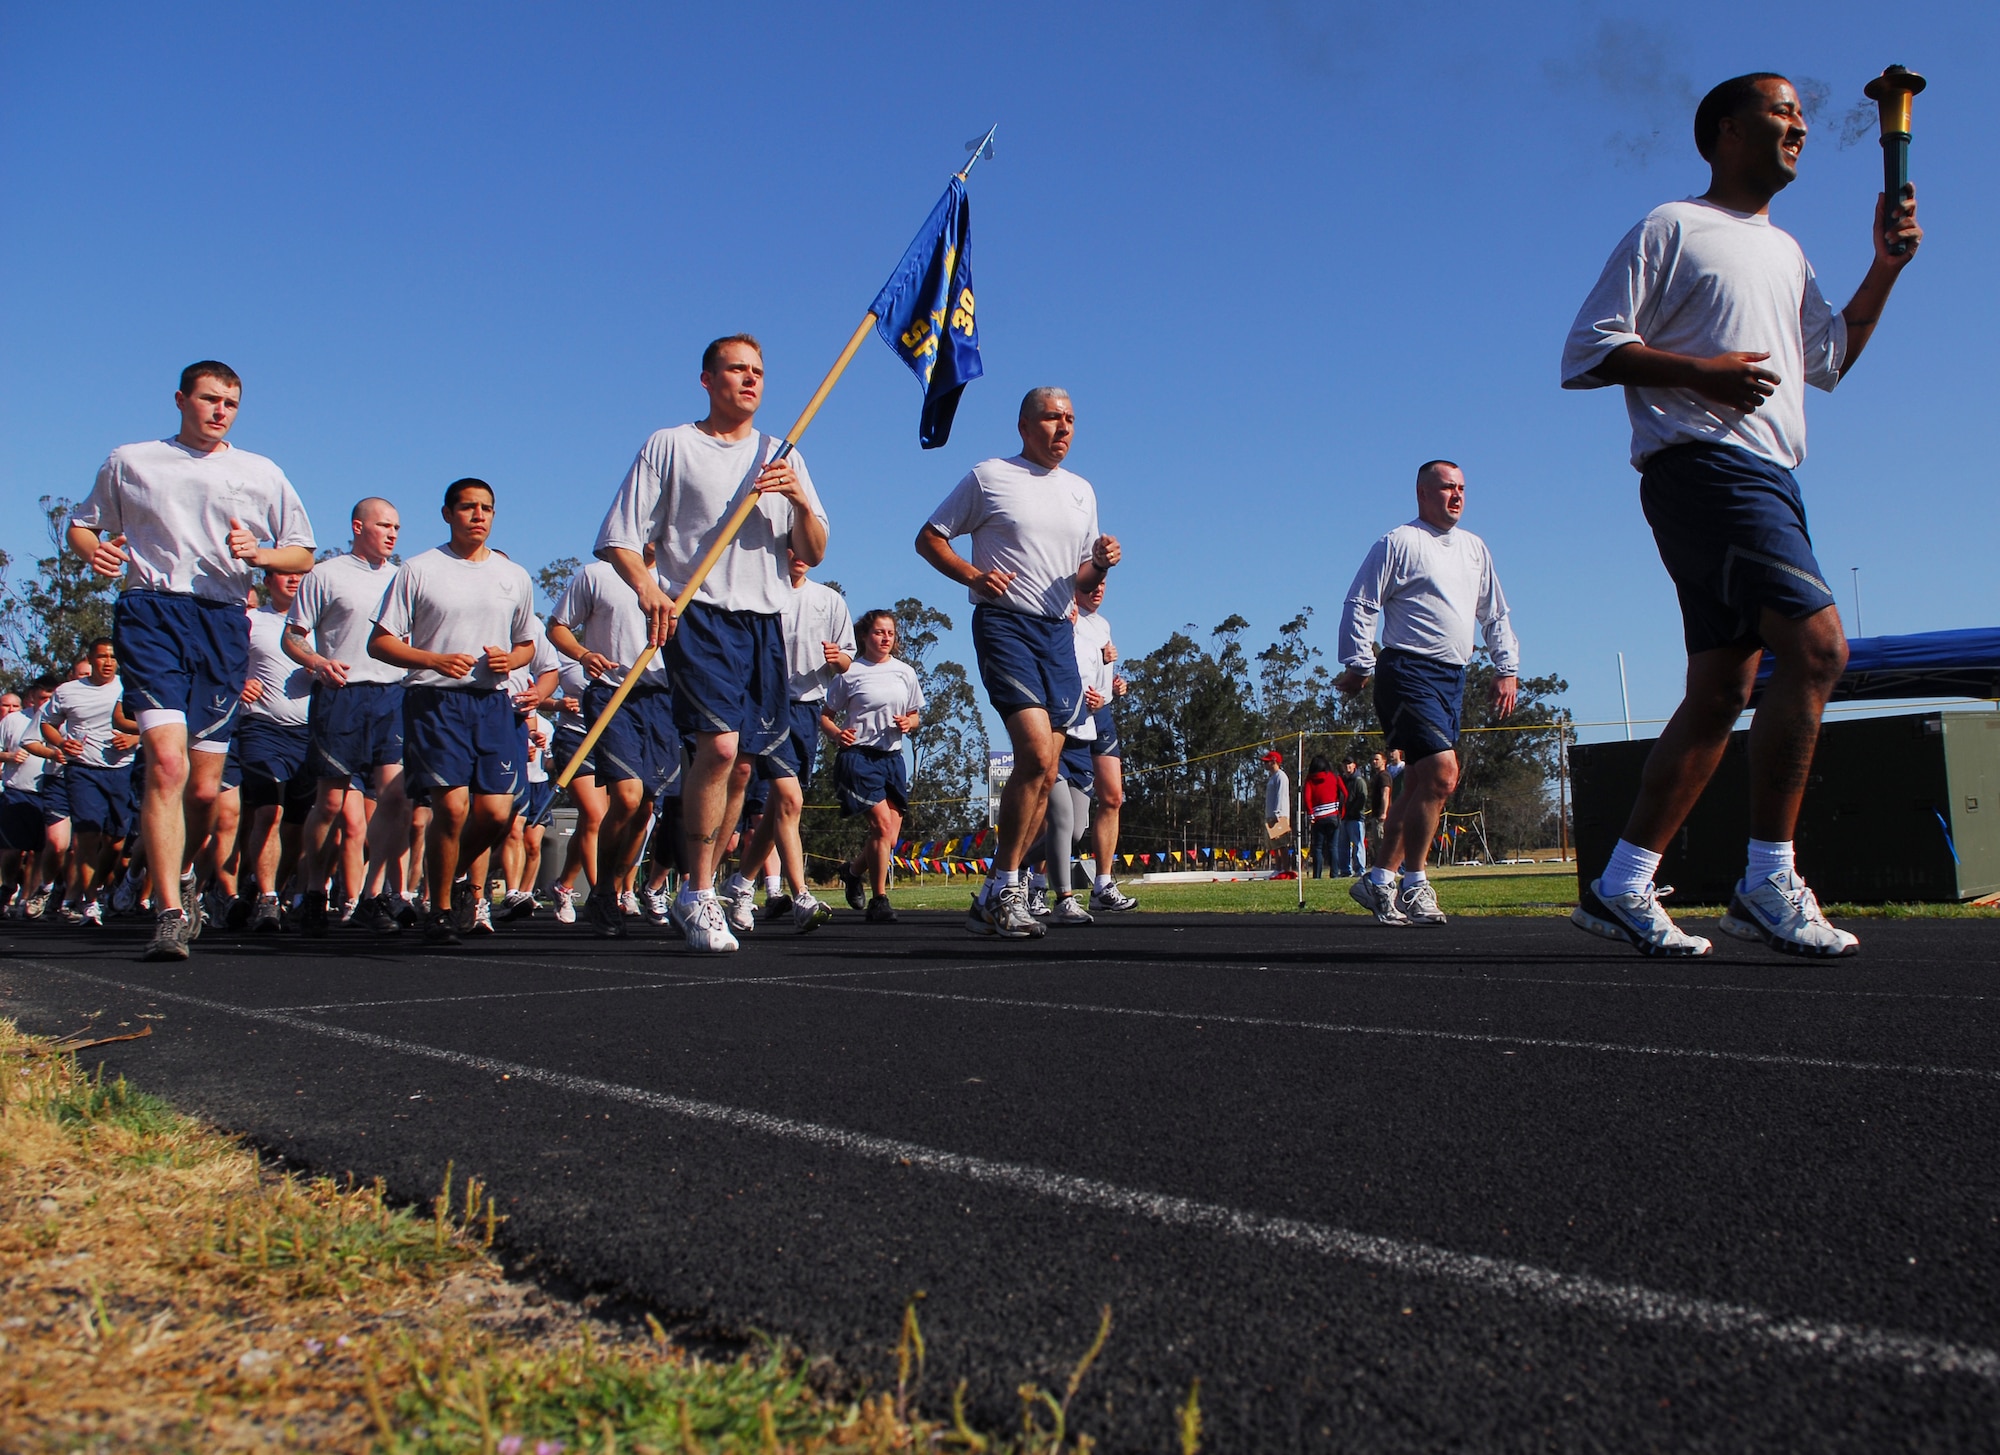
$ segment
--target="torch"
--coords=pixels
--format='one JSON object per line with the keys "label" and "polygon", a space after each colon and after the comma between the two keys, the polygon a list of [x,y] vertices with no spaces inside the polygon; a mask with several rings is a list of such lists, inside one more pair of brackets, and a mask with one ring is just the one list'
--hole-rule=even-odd
{"label": "torch", "polygon": [[[1925,78],[1898,64],[1892,64],[1864,88],[1864,95],[1878,105],[1884,164],[1885,225],[1909,194],[1908,160],[1911,137],[1912,97],[1926,87]],[[1888,252],[1899,256],[1907,251],[1907,243],[1893,241],[1888,244]]]}

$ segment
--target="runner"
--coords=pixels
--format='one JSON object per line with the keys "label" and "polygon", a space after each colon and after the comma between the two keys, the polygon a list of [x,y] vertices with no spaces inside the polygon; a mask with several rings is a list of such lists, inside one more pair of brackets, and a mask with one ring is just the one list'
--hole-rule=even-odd
{"label": "runner", "polygon": [[841,745],[834,767],[835,790],[842,816],[867,815],[870,835],[860,855],[872,892],[865,911],[868,923],[894,923],[898,919],[887,895],[892,853],[908,806],[908,768],[903,754],[907,736],[917,728],[924,700],[915,669],[893,656],[898,633],[892,612],[877,609],[864,614],[856,628],[862,652],[828,687],[820,728]]}
{"label": "runner", "polygon": [[1075,900],[1073,849],[1089,824],[1091,797],[1095,793],[1098,714],[1107,708],[1114,691],[1113,650],[1107,621],[1096,613],[1106,586],[1101,578],[1091,590],[1076,590],[1073,642],[1084,702],[1084,716],[1065,734],[1058,764],[1058,781],[1051,791],[1046,812],[1045,859],[1047,880],[1057,897],[1047,911],[1049,923],[1066,928],[1091,925],[1091,914]]}
{"label": "runner", "polygon": [[[594,760],[587,754],[568,784],[569,803],[577,815],[560,875],[552,889],[557,923],[570,924],[576,922],[576,881],[581,874],[593,888],[596,882],[596,836],[607,806],[607,794],[596,784]],[[580,662],[559,653],[559,711],[555,719],[550,761],[558,772],[568,765],[582,744],[586,731],[582,715],[582,701],[590,681]]]}
{"label": "runner", "polygon": [[1878,195],[1872,227],[1873,263],[1844,311],[1832,312],[1797,241],[1770,222],[1770,202],[1794,177],[1808,129],[1795,88],[1781,75],[1757,73],[1723,82],[1701,100],[1694,117],[1695,146],[1712,170],[1702,197],[1661,205],[1621,240],[1573,325],[1561,362],[1564,388],[1624,386],[1644,511],[1681,605],[1688,662],[1685,696],[1648,756],[1638,799],[1601,876],[1582,892],[1574,923],[1653,955],[1706,955],[1710,942],[1679,930],[1660,906],[1653,879],[1663,853],[1707,785],[1749,700],[1763,650],[1775,652],[1776,665],[1749,732],[1750,830],[1746,868],[1719,928],[1793,954],[1834,957],[1855,952],[1858,938],[1829,924],[1795,865],[1793,838],[1824,707],[1847,664],[1847,644],[1831,590],[1813,553],[1795,470],[1806,455],[1804,386],[1830,390],[1853,368],[1874,330],[1896,280],[1922,241],[1913,193],[1890,206]]}
{"label": "runner", "polygon": [[125,690],[112,640],[103,637],[89,644],[90,677],[60,684],[43,715],[41,731],[45,743],[62,754],[74,835],[75,865],[71,899],[79,923],[102,927],[105,907],[94,897],[99,878],[109,870],[117,849],[130,831],[133,812],[131,769],[137,738],[118,729],[113,717]]}
{"label": "runner", "polygon": [[307,764],[310,739],[309,715],[317,690],[313,668],[301,662],[288,643],[298,595],[309,574],[266,571],[264,603],[250,614],[250,673],[243,692],[244,710],[232,753],[240,766],[242,811],[248,826],[242,831],[239,880],[247,880],[248,926],[255,933],[277,932],[282,922],[278,891],[285,860],[296,855],[299,832],[313,804],[314,778]]}
{"label": "runner", "polygon": [[43,710],[59,681],[45,674],[33,681],[16,701],[15,709],[0,721],[0,847],[4,847],[4,892],[0,892],[8,918],[24,919],[29,916],[28,905],[39,881],[35,873],[47,835],[38,787],[51,762],[40,732]]}
{"label": "runner", "polygon": [[248,626],[242,608],[254,568],[305,571],[312,566],[313,536],[302,502],[282,472],[269,459],[230,446],[225,438],[237,416],[242,390],[236,372],[212,359],[187,366],[174,399],[183,422],[173,438],[118,447],[100,469],[92,492],[68,523],[67,544],[102,576],[124,579],[113,617],[118,660],[146,749],[147,771],[140,831],[158,913],[148,959],[184,959],[198,927],[183,896],[191,852],[206,839],[248,664]]}
{"label": "runner", "polygon": [[[1344,694],[1356,693],[1374,675],[1374,702],[1387,747],[1403,749],[1407,766],[1390,800],[1374,865],[1350,886],[1350,895],[1386,926],[1437,926],[1446,923],[1424,869],[1444,804],[1459,781],[1456,742],[1475,621],[1493,657],[1492,710],[1501,719],[1512,713],[1518,692],[1518,647],[1489,551],[1483,539],[1458,527],[1466,492],[1463,473],[1453,461],[1432,460],[1419,467],[1416,484],[1419,518],[1390,532],[1373,545],[1346,596],[1339,642],[1344,670],[1333,685]],[[1374,639],[1379,616],[1384,644],[1378,659]]]}
{"label": "runner", "polygon": [[[1117,539],[1099,533],[1096,497],[1088,482],[1061,467],[1073,440],[1076,419],[1066,390],[1040,386],[1024,396],[1017,421],[1023,447],[1019,456],[983,461],[964,477],[917,534],[916,552],[951,580],[967,587],[974,609],[972,629],[979,671],[990,702],[1006,723],[1015,764],[1002,797],[993,877],[975,898],[966,922],[970,933],[1014,938],[1040,937],[1045,930],[1030,912],[1020,870],[1042,825],[1065,734],[1082,718],[1084,703],[1070,621],[1076,591],[1093,589],[1121,558]],[[972,559],[959,556],[950,543],[961,534],[971,536]]]}
{"label": "runner", "polygon": [[553,804],[553,788],[543,759],[549,743],[549,726],[538,710],[560,692],[560,657],[539,619],[533,619],[533,654],[528,664],[510,673],[506,687],[515,708],[523,769],[506,835],[499,847],[499,875],[490,876],[491,853],[481,858],[470,877],[476,889],[495,876],[503,894],[497,910],[489,905],[490,896],[482,893],[479,921],[490,933],[492,920],[506,922],[533,915],[535,904],[528,860],[528,835],[532,824],[534,862],[538,867],[541,836]]}
{"label": "runner", "polygon": [[[599,937],[614,938],[626,935],[620,890],[636,865],[655,806],[676,774],[681,750],[663,653],[653,659],[593,748],[594,786],[605,795],[602,817],[595,834],[593,892],[583,909],[586,922]],[[648,622],[635,591],[609,562],[595,559],[579,569],[568,583],[550,618],[548,637],[557,650],[580,665],[589,679],[580,701],[585,728],[593,726],[647,644]],[[644,566],[654,567],[657,550],[649,541],[641,552]]]}
{"label": "runner", "polygon": [[[300,586],[288,620],[284,650],[313,674],[308,767],[316,779],[316,800],[304,826],[302,854],[307,869],[301,925],[307,935],[324,935],[328,928],[328,890],[337,851],[348,909],[341,917],[378,933],[398,930],[397,906],[388,892],[386,873],[408,843],[410,807],[402,780],[404,672],[369,654],[373,623],[398,572],[392,558],[400,532],[400,515],[392,503],[377,496],[358,501],[351,512],[352,550],[316,564]],[[370,790],[375,798],[372,817],[365,801]],[[331,841],[337,825],[341,828],[337,850]]]}
{"label": "runner", "polygon": [[[832,919],[832,910],[811,895],[799,827],[805,792],[814,772],[821,728],[819,717],[830,687],[852,664],[858,646],[847,603],[838,591],[808,578],[808,563],[787,551],[791,592],[783,619],[788,658],[788,732],[784,749],[760,761],[757,774],[770,780],[770,799],[743,858],[744,871],[764,863],[775,848],[790,899],[782,902],[773,883],[767,880],[766,918],[788,913],[795,932],[807,933]],[[754,921],[753,886],[747,872],[739,872],[727,887],[728,914],[733,929],[748,930]]]}
{"label": "runner", "polygon": [[1127,692],[1127,681],[1114,670],[1118,657],[1108,621],[1100,614],[1106,586],[1101,578],[1094,591],[1077,593],[1078,617],[1075,625],[1080,673],[1084,672],[1093,649],[1102,665],[1095,682],[1103,701],[1092,710],[1090,743],[1092,787],[1089,791],[1094,809],[1091,823],[1095,876],[1089,907],[1092,912],[1126,912],[1137,908],[1138,900],[1121,892],[1114,877],[1123,801],[1122,750],[1112,703]]}
{"label": "runner", "polygon": [[408,772],[427,789],[431,813],[424,862],[433,906],[423,932],[428,944],[459,944],[458,931],[472,931],[481,894],[458,881],[458,873],[505,838],[526,756],[506,679],[534,656],[533,584],[526,571],[487,545],[495,510],[495,493],[485,481],[465,477],[446,488],[442,513],[451,531],[448,544],[424,552],[402,566],[380,607],[368,649],[375,658],[406,671],[403,706],[404,759]]}
{"label": "runner", "polygon": [[[680,797],[689,874],[673,907],[691,948],[706,952],[731,952],[739,946],[715,892],[716,871],[757,760],[782,750],[788,734],[783,613],[789,594],[785,549],[814,566],[825,557],[828,523],[800,454],[773,461],[781,439],[756,431],[753,421],[763,393],[764,366],[761,348],[749,335],[716,340],[704,351],[700,381],[711,402],[704,420],[655,432],[640,450],[601,527],[595,549],[633,587],[648,618],[649,640],[664,644],[676,727],[691,752]],[[671,603],[746,490],[760,492],[759,504],[678,619]],[[656,569],[648,570],[641,552],[648,543],[657,548]]]}

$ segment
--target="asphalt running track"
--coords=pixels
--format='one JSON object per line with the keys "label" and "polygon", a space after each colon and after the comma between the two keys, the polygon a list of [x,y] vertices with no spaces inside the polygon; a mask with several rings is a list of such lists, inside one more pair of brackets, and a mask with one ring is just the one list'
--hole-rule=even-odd
{"label": "asphalt running track", "polygon": [[699,959],[652,934],[609,945],[541,921],[461,951],[430,955],[395,939],[203,938],[188,965],[137,964],[138,931],[0,930],[0,1010],[35,1032],[152,1024],[153,1038],[87,1054],[304,1167],[376,1175],[413,1200],[434,1191],[448,1157],[498,1189],[512,1246],[672,1313],[691,1331],[773,1330],[881,1380],[906,1296],[923,1289],[933,1410],[962,1376],[986,1421],[1011,1423],[1020,1380],[1057,1384],[1110,1303],[1117,1328],[1078,1402],[1080,1424],[1114,1450],[1172,1449],[1172,1408],[1198,1376],[1212,1450],[1994,1450],[2000,1437],[2000,924],[1868,921],[1860,959],[1809,966],[1727,943],[1706,963],[1642,961],[1551,920],[1462,919],[1441,930],[1385,930],[1360,917],[1130,916],[1026,945],[968,938],[954,916],[911,914],[891,929],[845,920],[809,937],[760,933],[736,957]]}

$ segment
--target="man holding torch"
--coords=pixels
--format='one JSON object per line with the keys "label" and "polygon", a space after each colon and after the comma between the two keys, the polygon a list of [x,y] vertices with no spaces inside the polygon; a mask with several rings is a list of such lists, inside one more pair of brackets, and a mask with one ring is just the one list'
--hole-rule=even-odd
{"label": "man holding torch", "polygon": [[[650,644],[664,644],[675,726],[692,749],[682,793],[683,830],[691,872],[673,909],[692,949],[723,953],[739,948],[714,890],[716,872],[757,760],[782,749],[789,735],[788,662],[782,616],[791,593],[786,549],[811,568],[824,560],[829,525],[802,458],[795,452],[776,458],[784,441],[756,430],[753,421],[763,396],[764,364],[760,345],[747,334],[711,342],[703,354],[700,382],[711,403],[703,420],[658,431],[643,445],[601,526],[594,551],[632,587],[647,617]],[[747,490],[760,498],[680,616],[672,603]],[[649,570],[641,553],[649,543],[656,549],[656,567]]]}
{"label": "man holding torch", "polygon": [[1703,955],[1710,942],[1679,930],[1660,906],[1652,878],[1664,851],[1711,777],[1750,695],[1764,649],[1778,658],[1750,734],[1751,802],[1748,862],[1721,929],[1791,953],[1824,957],[1853,953],[1857,938],[1828,924],[1794,864],[1792,839],[1824,707],[1846,665],[1847,645],[1831,591],[1812,552],[1802,498],[1792,472],[1805,457],[1804,385],[1831,390],[1859,359],[1897,278],[1921,241],[1912,191],[1875,203],[1872,265],[1844,311],[1831,311],[1797,242],[1769,219],[1770,201],[1794,179],[1808,129],[1796,90],[1783,76],[1757,72],[1718,84],[1696,108],[1694,142],[1713,173],[1706,194],[1657,208],[1620,242],[1572,327],[1561,362],[1564,388],[1625,387],[1643,508],[1680,601],[1689,660],[1685,696],[1648,758],[1638,800],[1602,876],[1582,891],[1575,924],[1655,956]]}

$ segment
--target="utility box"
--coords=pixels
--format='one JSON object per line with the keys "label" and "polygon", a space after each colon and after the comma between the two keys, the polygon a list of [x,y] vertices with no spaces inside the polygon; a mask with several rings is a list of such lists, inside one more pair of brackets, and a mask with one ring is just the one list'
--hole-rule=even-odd
{"label": "utility box", "polygon": [[[1969,710],[1928,712],[1823,723],[1796,836],[1799,870],[1823,903],[1958,902],[2000,892],[2000,712]],[[1748,834],[1748,732],[1734,732],[1716,773],[1665,854],[1655,880],[1675,888],[1674,904],[1726,904],[1743,868]],[[1579,883],[1587,884],[1600,874],[1624,828],[1653,740],[1575,745],[1569,753]]]}
{"label": "utility box", "polygon": [[560,877],[565,863],[570,842],[577,830],[578,812],[572,807],[559,807],[553,810],[550,823],[545,830],[535,889],[549,891]]}

